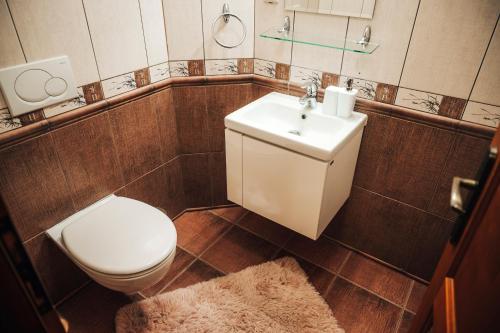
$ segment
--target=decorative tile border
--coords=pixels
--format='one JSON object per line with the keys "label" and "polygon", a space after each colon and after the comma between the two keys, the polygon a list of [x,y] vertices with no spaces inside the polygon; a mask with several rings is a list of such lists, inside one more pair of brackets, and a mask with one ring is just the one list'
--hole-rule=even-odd
{"label": "decorative tile border", "polygon": [[276,68],[276,64],[275,62],[259,59],[255,59],[254,62],[254,74],[260,75],[265,77],[274,78],[275,78]]}
{"label": "decorative tile border", "polygon": [[137,84],[135,80],[135,76],[134,73],[126,73],[128,74],[121,75],[116,77],[101,81],[102,86],[105,98],[109,98],[129,91],[133,90],[137,88]]}
{"label": "decorative tile border", "polygon": [[149,85],[151,83],[150,78],[149,68],[145,68],[138,70],[134,71],[134,79],[136,83],[136,86],[137,88]]}
{"label": "decorative tile border", "polygon": [[188,60],[187,63],[189,76],[201,76],[205,75],[204,65],[204,61],[202,60]]}
{"label": "decorative tile border", "polygon": [[467,121],[480,124],[491,127],[498,127],[500,123],[500,107],[476,102],[472,101],[468,101],[462,119]]}
{"label": "decorative tile border", "polygon": [[340,76],[340,86],[347,87],[347,82],[349,78],[353,79],[353,83],[352,86],[354,89],[358,89],[357,97],[370,100],[375,100],[377,86],[377,82],[344,76]]}
{"label": "decorative tile border", "polygon": [[443,96],[426,92],[419,91],[400,87],[398,91],[395,103],[397,105],[421,111],[433,114],[438,114],[438,113]]}
{"label": "decorative tile border", "polygon": [[170,63],[169,61],[170,72],[170,76],[173,77],[185,77],[189,76],[188,62],[186,61],[171,61]]}
{"label": "decorative tile border", "polygon": [[238,74],[238,64],[237,59],[224,59],[220,60],[205,60],[205,71],[207,76],[218,75],[234,75]]}
{"label": "decorative tile border", "polygon": [[[86,98],[85,100],[84,94],[83,87],[77,88],[78,93],[78,97],[70,100],[65,101],[61,103],[44,108],[43,111],[46,118],[52,117],[75,109],[83,106],[87,105]],[[92,84],[86,86],[94,86]],[[100,88],[100,83],[98,85]]]}
{"label": "decorative tile border", "polygon": [[150,79],[151,83],[153,83],[170,78],[170,67],[168,62],[167,62],[160,64],[149,67],[149,71]]}
{"label": "decorative tile border", "polygon": [[290,82],[297,84],[302,86],[307,83],[311,83],[315,84],[318,88],[322,86],[322,72],[305,68],[295,66],[291,66]]}
{"label": "decorative tile border", "polygon": [[22,126],[21,121],[17,118],[12,118],[7,108],[5,108],[0,110],[0,133],[6,132],[20,127]]}

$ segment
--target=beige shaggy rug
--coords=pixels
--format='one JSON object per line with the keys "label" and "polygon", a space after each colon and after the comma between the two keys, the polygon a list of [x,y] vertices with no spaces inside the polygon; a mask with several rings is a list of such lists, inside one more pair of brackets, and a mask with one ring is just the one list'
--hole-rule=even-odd
{"label": "beige shaggy rug", "polygon": [[156,296],[121,308],[116,315],[116,329],[117,333],[160,332],[184,332],[188,333],[203,332],[260,332],[285,333],[294,332],[323,333],[327,332],[342,333],[327,304],[308,281],[305,274],[295,260],[289,257],[246,268],[242,271]]}

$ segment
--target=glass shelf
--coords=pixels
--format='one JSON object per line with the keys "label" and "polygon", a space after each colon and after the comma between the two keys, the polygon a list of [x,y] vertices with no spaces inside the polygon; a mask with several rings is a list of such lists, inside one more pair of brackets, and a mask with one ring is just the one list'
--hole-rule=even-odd
{"label": "glass shelf", "polygon": [[297,32],[287,32],[280,28],[272,28],[259,35],[260,37],[282,41],[298,43],[317,46],[349,51],[358,53],[369,54],[373,53],[379,45],[371,42],[365,45],[360,44],[355,41],[349,40],[341,40],[332,38],[324,34],[318,35],[320,34],[314,35]]}

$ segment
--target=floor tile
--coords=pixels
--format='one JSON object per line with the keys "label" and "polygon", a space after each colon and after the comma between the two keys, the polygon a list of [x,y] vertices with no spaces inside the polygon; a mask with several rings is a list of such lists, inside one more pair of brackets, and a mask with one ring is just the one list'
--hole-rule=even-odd
{"label": "floor tile", "polygon": [[202,258],[215,267],[226,273],[238,271],[250,266],[262,263],[270,259],[277,251],[278,247],[238,227],[234,227],[211,247],[207,252],[202,255]]}
{"label": "floor tile", "polygon": [[200,254],[211,244],[225,231],[232,225],[223,219],[216,216],[206,211],[195,211],[191,212],[187,212],[174,221],[177,232],[177,244],[185,250],[196,255]]}
{"label": "floor tile", "polygon": [[307,260],[312,263],[324,268],[332,272],[337,272],[340,268],[343,262],[350,251],[336,243],[324,237],[321,237],[315,241],[297,234],[287,242],[285,249]]}
{"label": "floor tile", "polygon": [[116,311],[121,307],[133,301],[132,299],[122,293],[116,292],[101,286],[95,283],[91,283],[71,298],[65,301],[57,310],[64,319],[68,321],[69,328],[69,332],[74,333],[85,333],[89,332],[98,333],[107,333],[114,332],[114,319]]}
{"label": "floor tile", "polygon": [[340,272],[341,276],[373,292],[378,295],[395,303],[401,306],[404,304],[410,288],[412,279],[394,270],[368,258],[353,252]]}
{"label": "floor tile", "polygon": [[148,297],[152,296],[158,293],[189,265],[193,262],[196,258],[185,251],[177,247],[175,257],[173,262],[168,272],[158,283],[151,287],[140,292],[145,296]]}
{"label": "floor tile", "polygon": [[315,265],[285,250],[281,250],[274,259],[285,257],[292,257],[297,260],[297,261],[308,277],[309,281],[323,297],[328,290],[333,280],[334,275],[326,270]]}
{"label": "floor tile", "polygon": [[358,287],[337,276],[330,291],[326,296],[326,300],[339,324],[346,332],[353,333],[359,332],[364,333],[395,332],[402,310],[396,306]]}
{"label": "floor tile", "polygon": [[189,268],[170,284],[163,292],[166,292],[181,288],[187,287],[194,284],[212,279],[223,275],[224,274],[218,271],[206,264],[198,260],[189,267]]}
{"label": "floor tile", "polygon": [[247,210],[242,207],[238,206],[234,206],[236,207],[228,207],[211,209],[210,212],[225,219],[230,222],[235,222],[243,216],[247,211]]}
{"label": "floor tile", "polygon": [[409,332],[411,325],[411,323],[414,317],[414,315],[406,311],[405,311],[402,317],[402,318],[398,331],[398,333],[404,333]]}
{"label": "floor tile", "polygon": [[265,239],[281,247],[296,233],[284,227],[279,224],[269,220],[259,215],[252,212],[249,212],[245,217],[241,219],[238,223],[239,226],[256,234],[260,237]]}
{"label": "floor tile", "polygon": [[406,308],[410,311],[416,313],[421,302],[424,296],[427,286],[419,282],[415,281],[410,294]]}

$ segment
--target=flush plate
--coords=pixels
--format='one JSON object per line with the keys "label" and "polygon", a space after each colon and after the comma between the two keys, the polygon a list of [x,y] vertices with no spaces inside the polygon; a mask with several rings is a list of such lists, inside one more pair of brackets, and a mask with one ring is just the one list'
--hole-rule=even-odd
{"label": "flush plate", "polygon": [[69,59],[66,55],[58,57],[19,65],[0,70],[0,87],[10,112],[13,117],[70,99],[74,98],[78,96],[75,80]]}

